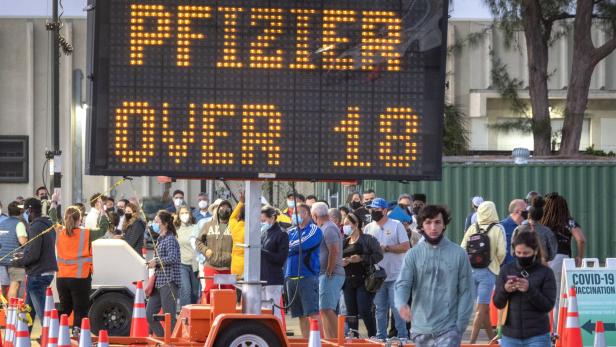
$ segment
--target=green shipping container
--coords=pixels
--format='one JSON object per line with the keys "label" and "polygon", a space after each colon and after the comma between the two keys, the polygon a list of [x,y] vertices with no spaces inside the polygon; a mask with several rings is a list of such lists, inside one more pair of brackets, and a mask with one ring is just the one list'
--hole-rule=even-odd
{"label": "green shipping container", "polygon": [[[515,198],[525,198],[528,192],[532,190],[542,193],[557,192],[567,199],[572,216],[578,221],[587,238],[586,257],[597,257],[602,261],[607,257],[616,257],[616,161],[533,161],[526,165],[515,165],[509,161],[491,162],[459,162],[445,161],[443,165],[442,181],[398,182],[364,181],[361,189],[374,189],[378,195],[394,202],[400,193],[426,193],[429,203],[443,204],[448,206],[452,213],[452,221],[447,230],[448,237],[458,243],[463,235],[464,220],[470,211],[471,198],[478,195],[495,202],[501,219],[507,216],[509,202]],[[318,183],[323,187],[316,187],[318,191],[341,192],[341,187],[334,188],[331,184]],[[341,203],[347,198],[341,196]]]}

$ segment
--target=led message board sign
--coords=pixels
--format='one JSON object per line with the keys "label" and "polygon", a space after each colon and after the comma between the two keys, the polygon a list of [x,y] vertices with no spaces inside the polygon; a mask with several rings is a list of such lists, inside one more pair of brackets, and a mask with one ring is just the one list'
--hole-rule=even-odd
{"label": "led message board sign", "polygon": [[110,175],[162,175],[176,177],[310,179],[375,179],[400,180],[441,179],[441,141],[446,50],[447,0],[303,0],[293,1],[271,0],[100,0],[91,3],[88,19],[89,31],[88,79],[90,105],[88,117],[88,173]]}

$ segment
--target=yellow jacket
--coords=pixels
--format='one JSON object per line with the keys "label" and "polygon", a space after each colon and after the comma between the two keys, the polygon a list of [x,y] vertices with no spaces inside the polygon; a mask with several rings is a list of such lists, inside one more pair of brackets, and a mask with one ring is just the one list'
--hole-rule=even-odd
{"label": "yellow jacket", "polygon": [[[491,228],[488,234],[490,241],[490,256],[491,262],[488,267],[490,271],[496,275],[499,275],[500,266],[504,260],[506,255],[506,248],[505,231],[499,223],[498,215],[494,203],[490,201],[485,201],[478,207],[477,214],[477,222],[482,230],[487,230],[490,224],[494,223],[498,224]],[[469,237],[477,232],[475,224],[472,224],[466,231],[460,246],[466,250],[467,241]]]}
{"label": "yellow jacket", "polygon": [[245,224],[244,220],[237,220],[241,210],[244,206],[243,202],[238,202],[230,217],[229,224],[229,229],[230,229],[233,242],[231,262],[231,273],[237,275],[239,279],[243,277],[244,265],[244,249],[238,245],[244,243]]}

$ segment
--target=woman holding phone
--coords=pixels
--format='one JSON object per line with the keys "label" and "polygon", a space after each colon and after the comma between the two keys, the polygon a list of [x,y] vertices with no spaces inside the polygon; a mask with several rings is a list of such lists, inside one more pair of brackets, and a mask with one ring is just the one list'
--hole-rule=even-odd
{"label": "woman holding phone", "polygon": [[536,233],[528,231],[524,231],[517,234],[512,243],[517,261],[503,266],[497,279],[493,301],[496,307],[500,309],[505,309],[506,318],[502,330],[502,337],[500,345],[504,347],[551,347],[549,313],[555,305],[556,287],[554,273],[544,262],[542,257],[540,242]]}

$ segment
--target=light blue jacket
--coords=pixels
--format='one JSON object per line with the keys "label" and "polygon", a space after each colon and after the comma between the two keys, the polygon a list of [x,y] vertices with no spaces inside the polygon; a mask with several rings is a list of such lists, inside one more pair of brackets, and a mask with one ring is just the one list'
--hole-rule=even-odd
{"label": "light blue jacket", "polygon": [[411,332],[418,334],[439,334],[455,328],[462,334],[468,325],[474,307],[475,291],[471,267],[466,252],[458,245],[451,242],[445,236],[438,245],[433,246],[426,242],[421,242],[406,253],[401,271],[395,285],[395,304],[398,309],[409,301],[412,293],[411,318]]}

